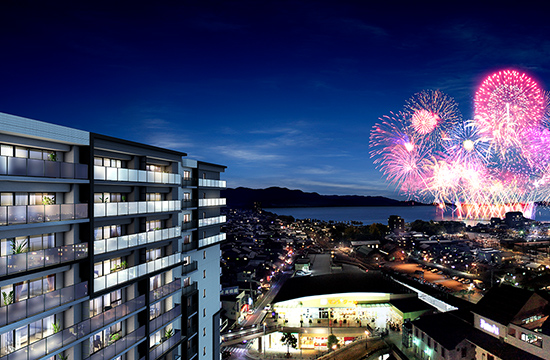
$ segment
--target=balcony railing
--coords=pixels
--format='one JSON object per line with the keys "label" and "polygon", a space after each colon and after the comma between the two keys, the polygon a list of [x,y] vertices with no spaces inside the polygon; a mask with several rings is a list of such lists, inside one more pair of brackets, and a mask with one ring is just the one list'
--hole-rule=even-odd
{"label": "balcony railing", "polygon": [[182,297],[188,296],[189,295],[194,292],[198,290],[197,283],[195,282],[193,283],[183,287],[182,290]]}
{"label": "balcony railing", "polygon": [[197,179],[187,178],[183,178],[182,182],[182,186],[184,187],[191,186],[197,186]]}
{"label": "balcony railing", "polygon": [[197,207],[198,201],[194,199],[190,199],[188,200],[182,200],[182,208],[184,209],[188,208],[192,208]]}
{"label": "balcony railing", "polygon": [[105,311],[91,318],[90,330],[93,332],[111,323],[121,319],[126,316],[136,311],[145,306],[145,294],[140,296],[115,307]]}
{"label": "balcony railing", "polygon": [[29,317],[71,302],[84,297],[88,295],[88,281],[59,289],[34,297],[25,300],[19,301],[9,305],[0,307],[0,327]]}
{"label": "balcony railing", "polygon": [[48,266],[69,262],[88,257],[88,243],[82,243],[80,244],[76,244],[40,250],[32,251],[0,257],[0,276],[31,270]]}
{"label": "balcony railing", "polygon": [[76,179],[88,179],[88,166],[83,164],[43,160],[39,159],[34,159],[0,156],[0,175],[25,176]]}
{"label": "balcony railing", "polygon": [[88,216],[88,204],[57,204],[53,205],[27,205],[5,206],[0,206],[0,225],[7,225],[24,224],[63,221],[82,219],[86,219]]}
{"label": "balcony railing", "polygon": [[124,249],[165,240],[178,237],[181,235],[181,228],[179,227],[167,228],[169,229],[154,230],[146,232],[110,238],[108,239],[98,240],[94,241],[94,254],[100,254]]}
{"label": "balcony railing", "polygon": [[226,216],[224,215],[220,216],[214,217],[209,218],[199,219],[199,227],[214,225],[224,223],[226,222]]}
{"label": "balcony railing", "polygon": [[144,325],[133,332],[119,339],[100,350],[94,353],[89,357],[84,357],[92,360],[98,360],[111,359],[115,357],[144,338],[146,334],[145,327]]}
{"label": "balcony railing", "polygon": [[178,317],[182,315],[181,309],[181,305],[176,305],[175,307],[161,315],[151,320],[150,321],[150,333],[169,323],[174,320]]}
{"label": "balcony railing", "polygon": [[199,239],[199,247],[207,246],[210,245],[218,243],[223,241],[226,240],[226,233],[221,233],[219,234],[214,236],[206,237],[208,238]]}
{"label": "balcony railing", "polygon": [[141,170],[99,166],[94,166],[94,180],[136,182],[170,184],[181,185],[181,178],[178,174]]}
{"label": "balcony railing", "polygon": [[198,181],[199,186],[204,187],[211,187],[222,188],[226,188],[226,181],[209,179],[199,179],[199,183]]}
{"label": "balcony railing", "polygon": [[187,230],[192,229],[197,227],[195,222],[193,221],[182,222],[182,230]]}
{"label": "balcony railing", "polygon": [[149,292],[149,298],[150,303],[151,303],[164,297],[180,290],[181,288],[181,279],[178,278],[171,282],[160,287]]}
{"label": "balcony railing", "polygon": [[193,261],[193,262],[186,264],[182,267],[182,275],[185,275],[193,271],[196,271],[198,267],[197,261]]}
{"label": "balcony railing", "polygon": [[106,275],[94,279],[94,291],[99,291],[123,283],[168,267],[177,264],[181,262],[181,253],[177,253],[175,254],[164,257],[142,264],[135,266]]}
{"label": "balcony railing", "polygon": [[116,216],[140,214],[176,211],[181,211],[181,204],[179,200],[167,200],[165,201],[150,201],[128,202],[94,203],[94,217]]}
{"label": "balcony railing", "polygon": [[198,350],[198,346],[194,345],[187,349],[187,355],[186,359],[192,359],[196,354],[197,356]]}
{"label": "balcony railing", "polygon": [[157,359],[161,357],[161,355],[162,355],[170,349],[181,340],[181,331],[179,330],[175,330],[174,335],[157,345],[149,351],[149,359]]}
{"label": "balcony railing", "polygon": [[225,206],[226,204],[226,199],[224,198],[213,198],[209,199],[199,199],[199,207],[214,206]]}

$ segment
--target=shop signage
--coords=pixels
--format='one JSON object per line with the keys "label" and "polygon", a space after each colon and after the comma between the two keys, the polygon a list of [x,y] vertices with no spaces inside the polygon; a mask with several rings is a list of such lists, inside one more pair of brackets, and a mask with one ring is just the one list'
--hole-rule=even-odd
{"label": "shop signage", "polygon": [[499,336],[499,329],[497,325],[488,323],[484,319],[480,319],[480,327],[485,330],[489,332],[495,334],[493,335]]}

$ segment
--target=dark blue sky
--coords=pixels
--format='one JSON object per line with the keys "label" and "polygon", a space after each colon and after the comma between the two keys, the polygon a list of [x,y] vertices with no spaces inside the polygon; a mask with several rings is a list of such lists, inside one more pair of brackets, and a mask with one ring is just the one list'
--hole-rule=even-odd
{"label": "dark blue sky", "polygon": [[22,116],[187,152],[191,157],[229,166],[224,177],[230,187],[255,187],[282,186],[327,194],[349,194],[398,196],[374,167],[369,154],[369,130],[380,116],[401,110],[405,100],[422,89],[439,89],[456,99],[465,118],[472,118],[472,100],[477,86],[488,73],[505,68],[519,69],[536,78],[545,90],[550,86],[550,30],[545,8],[535,2],[497,2],[481,6],[466,2],[409,2],[337,1],[261,0],[124,2],[120,1],[3,1],[0,5],[1,82],[0,112]]}

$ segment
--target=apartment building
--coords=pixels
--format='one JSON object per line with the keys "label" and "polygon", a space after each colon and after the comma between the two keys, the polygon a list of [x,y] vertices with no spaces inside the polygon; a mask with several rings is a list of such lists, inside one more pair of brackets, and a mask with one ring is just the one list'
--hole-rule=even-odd
{"label": "apartment building", "polygon": [[225,220],[220,214],[220,207],[226,205],[219,192],[226,184],[219,178],[224,166],[189,160],[184,153],[0,113],[0,360],[55,359],[59,360],[102,359],[132,360],[167,359],[219,359],[219,255],[219,243],[226,238],[220,229]]}

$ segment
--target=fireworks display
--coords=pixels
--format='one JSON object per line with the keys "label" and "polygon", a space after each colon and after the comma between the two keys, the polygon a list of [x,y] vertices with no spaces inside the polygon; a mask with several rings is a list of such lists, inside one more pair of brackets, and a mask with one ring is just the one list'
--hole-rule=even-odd
{"label": "fireworks display", "polygon": [[454,99],[440,91],[426,90],[411,97],[401,112],[382,117],[371,131],[370,141],[375,164],[379,167],[390,183],[396,185],[399,191],[411,198],[438,203],[442,207],[453,203],[455,213],[459,218],[488,219],[492,217],[503,217],[508,211],[522,211],[526,217],[534,218],[536,201],[550,201],[550,105],[549,97],[529,75],[513,70],[504,70],[487,77],[480,86],[475,95],[473,120],[464,120]]}

